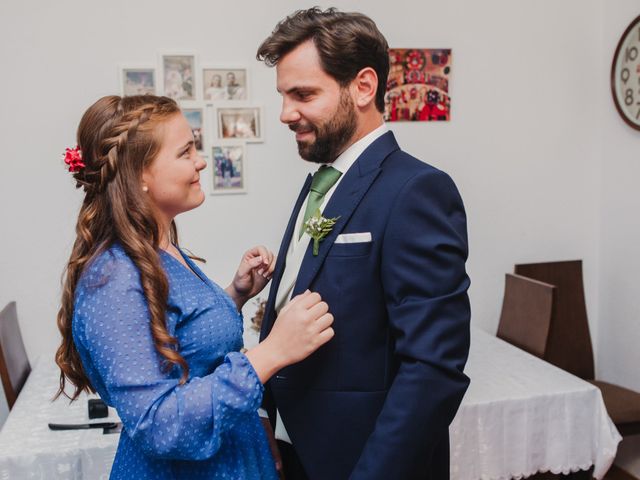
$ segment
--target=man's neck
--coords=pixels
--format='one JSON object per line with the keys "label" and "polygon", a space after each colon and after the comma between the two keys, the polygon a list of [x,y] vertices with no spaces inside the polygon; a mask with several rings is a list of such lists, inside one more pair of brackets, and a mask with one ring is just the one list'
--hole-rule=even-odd
{"label": "man's neck", "polygon": [[344,147],[338,155],[340,155],[350,147],[357,142],[379,127],[383,124],[383,118],[381,113],[377,115],[370,115],[361,117],[359,124],[354,134],[348,143]]}

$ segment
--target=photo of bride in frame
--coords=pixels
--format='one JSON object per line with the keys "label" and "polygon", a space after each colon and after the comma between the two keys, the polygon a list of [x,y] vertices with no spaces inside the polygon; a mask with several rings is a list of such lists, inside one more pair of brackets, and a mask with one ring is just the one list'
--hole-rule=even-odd
{"label": "photo of bride in frame", "polygon": [[197,71],[196,58],[196,54],[164,54],[160,55],[160,66],[159,70],[162,76],[162,94],[177,101],[192,101],[197,99],[197,88],[196,75]]}

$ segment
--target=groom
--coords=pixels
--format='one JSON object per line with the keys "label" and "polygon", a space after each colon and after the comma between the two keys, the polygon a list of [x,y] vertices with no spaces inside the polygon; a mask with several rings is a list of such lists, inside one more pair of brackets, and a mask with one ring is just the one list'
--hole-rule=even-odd
{"label": "groom", "polygon": [[[266,385],[265,404],[281,448],[286,479],[441,480],[449,478],[449,428],[470,380],[463,373],[469,346],[469,319],[466,217],[461,198],[450,176],[404,153],[383,121],[385,87],[389,69],[388,44],[372,20],[361,14],[314,8],[297,12],[280,22],[258,50],[258,58],[277,69],[277,89],[283,101],[280,119],[294,132],[301,158],[323,165],[304,185],[292,213],[280,250],[263,322],[261,339],[268,334],[279,311],[292,297],[308,289],[320,293],[334,317],[335,337],[306,360],[282,370]],[[314,222],[337,219],[324,238],[314,234],[319,243],[316,255],[307,221],[315,217]]]}

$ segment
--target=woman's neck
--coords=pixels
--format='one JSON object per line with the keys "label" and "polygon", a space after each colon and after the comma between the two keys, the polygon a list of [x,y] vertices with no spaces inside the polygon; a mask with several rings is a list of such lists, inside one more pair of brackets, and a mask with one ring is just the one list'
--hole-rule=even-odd
{"label": "woman's neck", "polygon": [[168,251],[172,246],[171,230],[172,231],[171,225],[173,220],[171,218],[170,220],[158,221],[159,231],[159,248],[163,249]]}

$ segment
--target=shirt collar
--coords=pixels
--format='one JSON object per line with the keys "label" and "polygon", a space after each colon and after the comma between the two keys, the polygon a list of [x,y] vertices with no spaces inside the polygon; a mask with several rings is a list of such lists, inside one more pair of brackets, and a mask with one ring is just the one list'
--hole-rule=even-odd
{"label": "shirt collar", "polygon": [[389,130],[384,121],[381,125],[353,144],[346,149],[343,153],[339,155],[333,163],[327,165],[331,166],[344,174],[353,164],[369,145],[370,145],[378,138]]}

